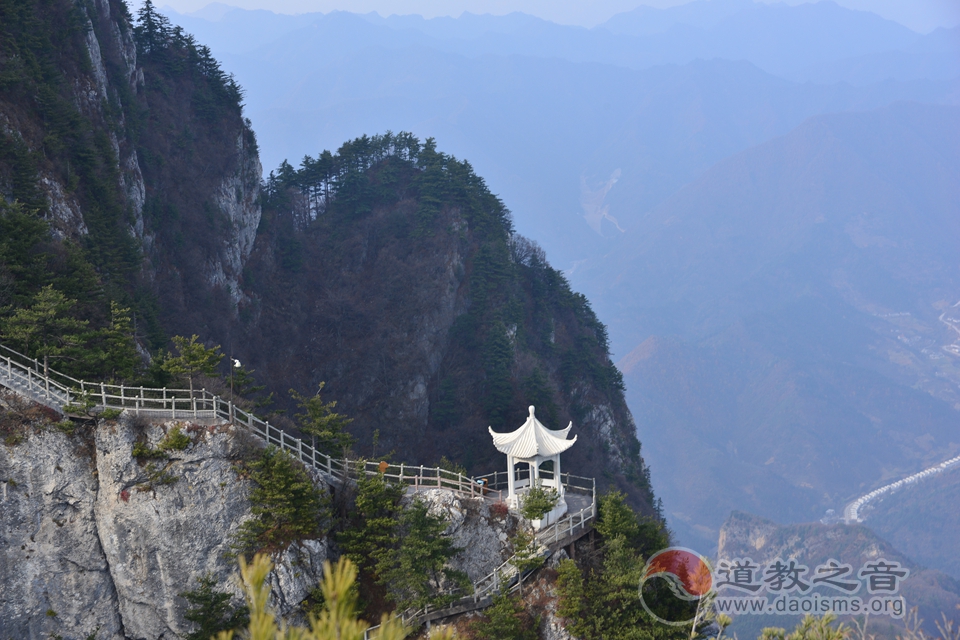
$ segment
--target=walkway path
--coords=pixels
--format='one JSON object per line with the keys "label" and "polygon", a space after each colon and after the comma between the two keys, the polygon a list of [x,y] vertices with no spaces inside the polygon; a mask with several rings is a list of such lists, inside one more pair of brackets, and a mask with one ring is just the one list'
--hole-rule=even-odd
{"label": "walkway path", "polygon": [[[501,501],[506,483],[506,471],[473,478],[441,468],[333,458],[315,449],[306,442],[237,407],[233,403],[204,390],[158,389],[85,382],[45,368],[38,362],[0,344],[0,385],[60,412],[76,411],[85,403],[85,411],[94,415],[109,409],[128,411],[157,418],[182,419],[220,419],[245,428],[261,439],[286,451],[330,482],[353,482],[360,474],[379,475],[415,490],[437,488],[455,492],[464,498]],[[536,539],[545,558],[589,532],[597,515],[595,479],[561,473],[568,509],[567,513],[552,525],[537,532]],[[445,609],[405,612],[404,620],[422,623],[489,606],[494,595],[502,590],[516,591],[519,583],[515,557],[511,557],[492,572],[472,585],[472,592]]]}

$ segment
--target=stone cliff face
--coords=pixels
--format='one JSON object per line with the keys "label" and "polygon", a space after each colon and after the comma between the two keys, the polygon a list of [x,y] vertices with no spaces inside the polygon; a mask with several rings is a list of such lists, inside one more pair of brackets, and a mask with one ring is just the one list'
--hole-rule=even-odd
{"label": "stone cliff face", "polygon": [[[193,623],[184,620],[188,602],[178,594],[197,588],[197,579],[207,575],[240,603],[235,561],[229,554],[237,529],[250,515],[250,483],[237,469],[238,462],[258,453],[262,445],[244,430],[223,423],[150,422],[126,411],[119,419],[79,428],[72,436],[39,419],[18,444],[0,445],[0,637],[42,639],[56,635],[68,640],[95,637],[102,639],[173,640],[193,631]],[[448,490],[424,489],[417,495],[427,503],[432,513],[448,520],[447,534],[460,549],[451,564],[475,581],[491,573],[513,553],[510,539],[520,525],[515,514],[494,515],[484,500],[460,498]],[[275,568],[268,578],[273,608],[290,622],[305,623],[304,607],[323,575],[323,562],[337,555],[333,544],[327,538],[297,542],[273,556]],[[155,450],[174,427],[189,435],[191,443],[183,450],[168,450],[163,457],[146,460],[131,455],[137,442]],[[15,410],[26,405],[6,394],[4,402]],[[328,491],[324,478],[318,474],[313,479]]]}
{"label": "stone cliff face", "polygon": [[[236,563],[225,556],[238,525],[249,516],[249,483],[237,475],[232,465],[250,444],[229,425],[180,424],[193,441],[184,451],[173,451],[168,459],[143,464],[132,457],[133,444],[139,440],[155,447],[175,423],[149,424],[125,413],[117,422],[103,422],[90,432],[68,435],[53,429],[37,431],[17,446],[0,446],[0,637],[25,638],[85,638],[95,633],[97,638],[173,639],[192,631],[192,624],[183,620],[187,602],[177,594],[196,588],[196,578],[210,574],[221,589],[240,594],[231,578]],[[280,614],[297,617],[301,605],[322,575],[322,564],[328,554],[325,540],[299,542],[278,556],[271,579],[274,602]]]}
{"label": "stone cliff face", "polygon": [[169,34],[165,44],[140,52],[128,9],[121,0],[94,0],[83,4],[59,0],[49,3],[25,2],[1,15],[0,48],[15,55],[0,54],[0,71],[16,79],[0,92],[0,198],[20,201],[39,212],[51,225],[55,238],[72,241],[90,252],[86,255],[106,285],[126,290],[126,305],[149,322],[149,348],[159,348],[170,333],[204,333],[204,313],[194,313],[204,300],[229,322],[243,297],[240,283],[243,267],[252,250],[261,215],[259,193],[262,170],[254,134],[242,114],[238,98],[229,96],[229,82],[212,61],[197,63],[196,45]]}

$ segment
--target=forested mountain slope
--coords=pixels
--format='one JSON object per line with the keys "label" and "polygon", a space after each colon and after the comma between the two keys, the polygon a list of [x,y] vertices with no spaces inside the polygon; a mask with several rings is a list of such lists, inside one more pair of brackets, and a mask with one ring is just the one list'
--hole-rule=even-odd
{"label": "forested mountain slope", "polygon": [[[361,138],[294,169],[285,163],[268,182],[261,196],[256,139],[242,115],[242,92],[204,47],[145,3],[135,20],[121,1],[0,4],[2,154],[0,158],[0,283],[0,330],[3,340],[34,357],[51,356],[53,367],[86,378],[157,384],[174,382],[157,366],[172,334],[193,335],[243,361],[276,396],[272,409],[294,409],[288,390],[311,394],[325,380],[327,395],[351,418],[357,453],[428,464],[445,455],[477,472],[502,467],[485,428],[515,429],[532,403],[551,428],[573,421],[579,438],[564,469],[628,491],[633,504],[652,514],[653,500],[619,374],[609,359],[606,333],[583,296],[574,293],[536,245],[514,234],[509,213],[469,166],[408,135]],[[35,318],[49,318],[38,331]]]}
{"label": "forested mountain slope", "polygon": [[518,427],[530,403],[550,428],[560,428],[572,420],[580,440],[565,457],[564,468],[571,473],[597,477],[601,487],[619,486],[648,510],[652,500],[632,420],[624,402],[621,376],[609,359],[606,331],[583,296],[572,292],[562,274],[551,268],[537,245],[513,233],[509,212],[466,163],[438,152],[432,139],[422,143],[407,134],[387,135],[348,142],[337,154],[306,159],[298,171],[285,164],[267,183],[260,233],[243,282],[252,302],[240,306],[241,325],[228,341],[281,396],[290,385],[309,393],[322,381],[340,409],[355,419],[352,427],[361,454],[374,456],[393,451],[400,460],[432,463],[444,455],[461,462],[472,472],[498,470],[504,462],[491,444],[486,426],[503,432]]}
{"label": "forested mountain slope", "polygon": [[[22,350],[54,357],[57,368],[83,376],[133,377],[136,355],[131,340],[122,339],[124,355],[105,355],[108,329],[124,332],[127,325],[146,351],[164,347],[170,330],[181,330],[170,319],[184,319],[183,308],[200,309],[200,299],[212,310],[216,300],[234,295],[241,262],[250,249],[260,213],[258,198],[260,169],[254,137],[241,115],[240,90],[202,46],[149,11],[135,29],[125,3],[115,0],[84,3],[0,2],[0,226],[0,315],[9,316],[19,308],[54,305],[61,319],[41,331],[27,331],[15,346]],[[219,304],[217,314],[230,319],[230,304]],[[36,298],[47,285],[57,293]],[[7,342],[16,330],[5,328]]]}

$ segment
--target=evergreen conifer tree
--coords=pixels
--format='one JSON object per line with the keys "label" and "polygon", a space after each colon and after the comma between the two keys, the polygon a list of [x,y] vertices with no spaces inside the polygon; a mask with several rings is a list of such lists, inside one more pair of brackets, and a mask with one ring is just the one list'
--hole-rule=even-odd
{"label": "evergreen conifer tree", "polygon": [[475,637],[486,639],[509,640],[535,640],[537,635],[524,618],[525,614],[523,606],[521,602],[505,593],[496,596],[492,606],[485,611],[485,620],[479,620],[470,625]]}
{"label": "evergreen conifer tree", "polygon": [[2,323],[2,336],[23,350],[25,355],[47,359],[68,359],[75,360],[81,356],[80,349],[86,339],[88,321],[73,318],[72,312],[76,304],[76,300],[70,299],[51,285],[47,285],[40,290],[33,299],[31,306],[18,309]]}
{"label": "evergreen conifer tree", "polygon": [[257,461],[250,463],[252,470],[251,479],[255,485],[250,495],[252,518],[241,525],[234,547],[241,552],[267,550],[274,551],[281,550],[294,541],[318,536],[322,534],[325,517],[324,498],[307,473],[289,454],[273,446],[268,446]]}
{"label": "evergreen conifer tree", "polygon": [[220,632],[235,630],[249,623],[249,608],[244,605],[237,607],[231,604],[232,594],[215,590],[216,582],[208,573],[198,579],[198,588],[192,591],[184,592],[179,595],[187,600],[191,605],[184,615],[185,619],[195,623],[198,627],[193,631],[185,636],[185,640],[208,640]]}
{"label": "evergreen conifer tree", "polygon": [[398,545],[398,523],[396,515],[399,503],[403,493],[403,488],[387,482],[382,474],[371,476],[363,474],[357,481],[357,494],[353,521],[350,526],[339,534],[338,538],[345,555],[358,565],[359,569],[376,579],[379,568],[385,567]]}
{"label": "evergreen conifer tree", "polygon": [[[464,588],[470,584],[466,574],[447,567],[448,562],[459,551],[448,537],[442,535],[448,524],[443,518],[429,514],[427,504],[416,498],[411,505],[404,509],[400,517],[400,543],[396,553],[384,556],[378,567],[380,581],[401,611],[411,607],[419,609],[427,605],[441,607],[456,599],[456,588]],[[445,595],[437,593],[440,586],[447,586]]]}
{"label": "evergreen conifer tree", "polygon": [[329,455],[342,455],[344,450],[352,444],[353,440],[352,436],[343,429],[353,420],[344,415],[335,412],[336,401],[324,403],[321,397],[321,393],[325,383],[321,382],[315,395],[308,398],[291,389],[290,394],[298,403],[303,412],[296,415],[297,420],[300,430],[311,436],[313,448]]}
{"label": "evergreen conifer tree", "polygon": [[194,378],[200,374],[213,375],[217,366],[224,356],[220,351],[219,345],[209,348],[197,342],[199,336],[194,334],[190,339],[180,336],[174,336],[172,340],[179,354],[174,356],[172,352],[168,352],[161,365],[164,370],[175,378],[186,378],[189,382],[189,387],[192,397],[194,388]]}

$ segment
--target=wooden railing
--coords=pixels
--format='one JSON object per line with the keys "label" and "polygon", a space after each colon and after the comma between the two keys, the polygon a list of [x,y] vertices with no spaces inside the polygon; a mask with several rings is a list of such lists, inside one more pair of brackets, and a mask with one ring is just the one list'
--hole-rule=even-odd
{"label": "wooden railing", "polygon": [[[458,493],[464,497],[503,500],[508,478],[507,472],[501,471],[472,478],[443,468],[335,458],[319,451],[306,442],[204,389],[196,390],[139,387],[82,381],[49,369],[39,362],[0,345],[0,384],[60,410],[85,402],[94,404],[86,410],[94,414],[113,409],[173,419],[200,419],[219,418],[244,427],[268,444],[282,449],[307,466],[340,481],[356,480],[361,474],[378,475],[416,490],[438,488]],[[597,514],[595,479],[560,473],[564,491],[590,495],[591,504],[575,513],[568,513],[557,522],[535,534],[543,555],[549,555],[551,545],[588,531]],[[404,621],[415,621],[433,613],[452,610],[470,603],[479,604],[505,588],[512,592],[518,588],[516,556],[512,556],[492,572],[472,585],[472,592],[446,608],[403,612]],[[516,472],[515,480],[526,479],[522,472]]]}
{"label": "wooden railing", "polygon": [[238,407],[233,403],[203,389],[191,391],[186,389],[153,388],[82,381],[48,369],[40,362],[0,345],[0,384],[62,411],[85,401],[94,403],[87,411],[95,415],[108,409],[127,410],[138,414],[175,419],[202,419],[219,418],[244,427],[264,441],[286,451],[307,466],[339,480],[357,479],[360,473],[375,475],[382,473],[388,479],[418,489],[438,488],[453,491],[466,497],[486,497],[490,499],[502,499],[502,492],[485,489],[476,480],[443,468],[383,463],[334,458],[316,449],[301,439]]}

